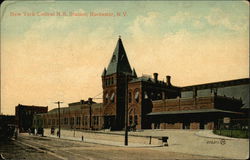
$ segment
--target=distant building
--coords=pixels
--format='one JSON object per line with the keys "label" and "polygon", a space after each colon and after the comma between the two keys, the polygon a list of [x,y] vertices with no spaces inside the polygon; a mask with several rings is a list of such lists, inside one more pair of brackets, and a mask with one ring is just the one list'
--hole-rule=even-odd
{"label": "distant building", "polygon": [[1,140],[6,140],[7,138],[11,138],[13,136],[16,125],[16,123],[15,116],[11,115],[0,115],[0,140],[3,141]]}
{"label": "distant building", "polygon": [[[64,107],[60,108],[60,117],[61,127],[67,129],[90,129],[97,130],[102,129],[103,119],[103,110],[102,105],[103,104],[94,102],[90,99],[86,101],[82,100],[79,102],[71,103],[70,102],[69,107]],[[43,120],[43,126],[46,128],[58,128],[59,122],[59,115],[58,108],[56,108],[44,114],[39,114],[39,116],[41,116]]]}
{"label": "distant building", "polygon": [[33,106],[23,105],[19,104],[15,109],[15,115],[18,127],[20,132],[27,132],[29,128],[32,128],[33,119],[33,115],[39,113],[47,113],[48,111],[48,106],[44,107],[45,106]]}
{"label": "distant building", "polygon": [[[102,75],[103,99],[103,103],[96,103],[89,101],[82,101],[74,103],[70,103],[68,107],[61,108],[61,124],[62,128],[86,129],[103,129],[122,130],[125,125],[125,107],[127,98],[128,108],[128,125],[137,129],[163,129],[167,128],[184,129],[212,129],[216,127],[219,120],[226,117],[235,118],[248,118],[249,106],[249,94],[250,80],[249,78],[227,81],[181,87],[174,86],[171,82],[171,77],[167,74],[165,82],[158,79],[158,73],[153,73],[153,77],[144,75],[140,77],[137,76],[135,69],[132,69],[130,65],[121,39],[119,38],[109,64],[107,68],[104,68]],[[44,127],[58,127],[58,109],[53,109],[46,114],[42,114],[44,121]],[[126,85],[127,87],[127,97],[126,96]]]}

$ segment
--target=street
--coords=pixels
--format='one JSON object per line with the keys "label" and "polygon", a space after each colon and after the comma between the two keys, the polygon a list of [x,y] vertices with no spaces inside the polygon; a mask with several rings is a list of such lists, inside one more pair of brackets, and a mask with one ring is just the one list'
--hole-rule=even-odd
{"label": "street", "polygon": [[112,159],[122,160],[133,159],[141,159],[145,160],[160,159],[210,159],[215,157],[199,156],[181,153],[169,152],[163,149],[158,150],[154,148],[146,147],[148,148],[136,147],[137,148],[129,147],[120,147],[88,143],[66,140],[58,139],[47,137],[34,136],[26,134],[20,134],[17,141],[3,142],[0,143],[0,154],[2,154],[5,159],[26,159],[31,160],[36,159],[44,159],[42,160],[51,159],[55,160],[60,159],[68,159],[72,160],[77,159],[85,160]]}

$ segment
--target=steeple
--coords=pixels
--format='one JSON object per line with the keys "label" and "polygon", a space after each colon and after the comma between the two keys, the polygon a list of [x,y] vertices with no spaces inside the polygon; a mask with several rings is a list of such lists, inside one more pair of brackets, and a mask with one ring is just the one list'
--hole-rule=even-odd
{"label": "steeple", "polygon": [[109,64],[107,68],[106,75],[110,75],[114,73],[125,73],[132,74],[132,71],[127,57],[120,35],[118,40],[114,51]]}

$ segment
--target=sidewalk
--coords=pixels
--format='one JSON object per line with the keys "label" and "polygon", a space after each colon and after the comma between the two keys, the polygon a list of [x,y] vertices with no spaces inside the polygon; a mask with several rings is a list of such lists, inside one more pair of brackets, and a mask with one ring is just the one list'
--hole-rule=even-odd
{"label": "sidewalk", "polygon": [[194,134],[201,137],[210,138],[218,139],[233,140],[246,140],[248,139],[239,138],[235,138],[223,136],[214,134],[212,130],[201,130],[203,131],[199,131]]}
{"label": "sidewalk", "polygon": [[[76,137],[70,137],[62,136],[60,137],[61,139],[77,141],[81,141],[87,143],[90,143],[99,144],[112,146],[125,147],[137,148],[154,147],[161,147],[164,145],[155,145],[134,143],[129,142],[127,147],[124,144],[124,142],[111,141],[105,140],[94,139],[86,138],[83,137],[83,141],[82,140],[82,138]],[[56,138],[60,139],[56,136],[54,135],[45,135],[48,137]]]}
{"label": "sidewalk", "polygon": [[[247,159],[249,155],[249,139],[242,139],[226,137],[213,134],[211,130],[179,130],[169,129],[167,130],[145,130],[141,132],[131,132],[129,138],[128,146],[124,146],[124,136],[121,132],[99,133],[81,132],[75,131],[75,133],[72,131],[63,131],[60,138],[64,139],[78,141],[82,141],[82,136],[84,137],[83,141],[89,143],[93,143],[113,146],[126,147],[148,147],[154,150],[159,150],[166,151],[196,155],[209,156],[229,159]],[[169,147],[159,147],[163,146],[161,141],[156,138],[152,138],[152,142],[147,136],[152,136],[156,137],[167,136],[169,137],[168,141]],[[59,137],[50,134],[48,129],[46,136],[55,138]],[[135,135],[137,136],[132,136],[132,134]]]}

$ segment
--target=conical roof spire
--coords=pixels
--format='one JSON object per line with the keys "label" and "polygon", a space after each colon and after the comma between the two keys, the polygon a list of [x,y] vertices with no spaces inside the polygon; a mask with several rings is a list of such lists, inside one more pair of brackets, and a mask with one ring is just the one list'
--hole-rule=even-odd
{"label": "conical roof spire", "polygon": [[126,54],[122,41],[120,35],[118,40],[114,51],[109,64],[107,68],[106,75],[108,75],[116,73],[123,73],[132,74],[132,71]]}

